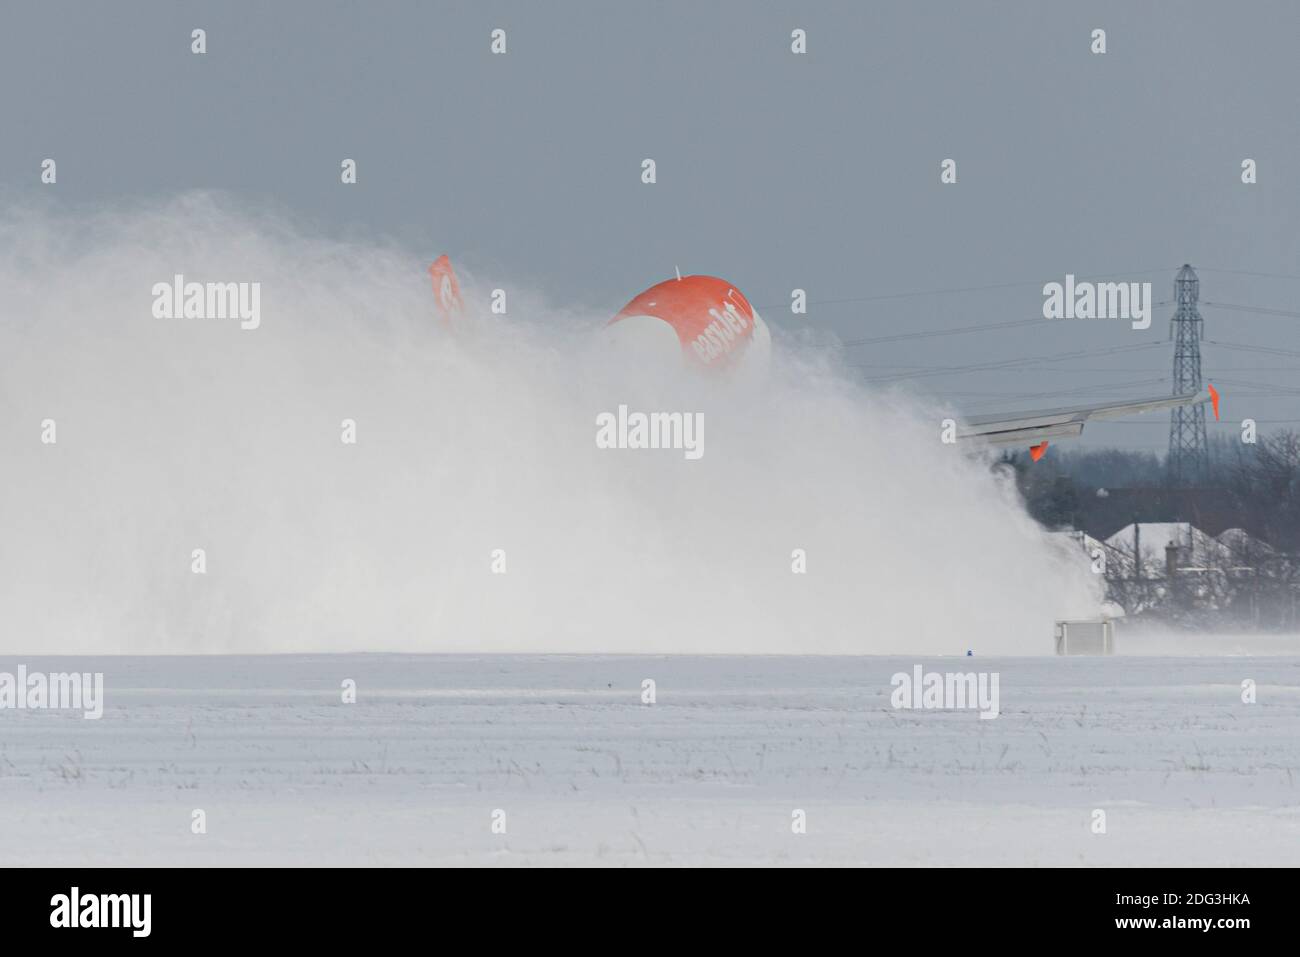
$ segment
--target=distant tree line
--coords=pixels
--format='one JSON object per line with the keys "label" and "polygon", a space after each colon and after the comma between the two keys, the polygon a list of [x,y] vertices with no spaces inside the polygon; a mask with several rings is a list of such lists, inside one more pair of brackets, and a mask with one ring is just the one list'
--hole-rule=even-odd
{"label": "distant tree line", "polygon": [[1120,543],[1107,567],[1108,596],[1131,613],[1202,626],[1300,627],[1300,433],[1285,429],[1262,435],[1251,445],[1220,436],[1211,439],[1208,476],[1191,486],[1174,480],[1161,454],[1110,449],[1093,450],[1054,446],[1037,464],[1021,451],[1002,455],[999,467],[1014,469],[1017,485],[1032,516],[1049,530],[1075,529],[1103,541],[1133,523],[1186,522],[1222,543],[1223,547],[1180,557],[1185,568],[1171,580],[1136,563],[1128,542]]}
{"label": "distant tree line", "polygon": [[1203,530],[1216,535],[1225,528],[1239,527],[1282,552],[1300,553],[1300,434],[1288,429],[1260,435],[1258,442],[1249,445],[1217,435],[1210,440],[1210,470],[1205,480],[1190,486],[1173,480],[1162,454],[1112,449],[1049,448],[1049,454],[1035,464],[1022,452],[1005,453],[1000,461],[1015,470],[1017,483],[1030,514],[1049,529],[1076,528],[1102,538],[1114,533],[1101,516],[1115,513],[1106,502],[1118,491],[1139,491],[1146,494],[1128,497],[1134,502],[1134,513],[1122,516],[1121,526],[1135,520],[1148,522],[1209,520]]}

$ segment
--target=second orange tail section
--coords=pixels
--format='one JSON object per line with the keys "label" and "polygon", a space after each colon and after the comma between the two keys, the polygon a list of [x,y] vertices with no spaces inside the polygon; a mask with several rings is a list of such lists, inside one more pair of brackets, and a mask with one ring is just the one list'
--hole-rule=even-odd
{"label": "second orange tail section", "polygon": [[464,308],[458,281],[448,256],[444,254],[428,267],[433,283],[433,289],[440,317],[444,324],[453,325],[463,317]]}

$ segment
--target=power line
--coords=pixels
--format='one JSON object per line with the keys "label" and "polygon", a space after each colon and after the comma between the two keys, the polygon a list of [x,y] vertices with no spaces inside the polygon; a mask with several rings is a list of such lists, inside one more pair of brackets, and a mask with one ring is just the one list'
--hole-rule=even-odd
{"label": "power line", "polygon": [[[1123,383],[1114,383],[1072,390],[1030,393],[1032,392],[1000,392],[959,390],[936,393],[936,397],[942,400],[954,398],[994,398],[1000,400],[1034,398],[1049,396],[1084,394],[1139,384],[1156,383],[1167,380],[1167,376]],[[1240,394],[1234,390],[1234,395]]]}
{"label": "power line", "polygon": [[[833,305],[868,302],[887,301],[910,298],[990,291],[1028,286],[1041,286],[1045,283],[1041,279],[1013,282],[1007,282],[978,286],[944,288],[891,293],[867,296],[808,301],[808,305]],[[1088,280],[1101,278],[1143,275],[1177,270],[1178,266],[1153,269],[1106,273],[1096,273],[1086,276],[1078,276],[1075,280]],[[758,309],[774,309],[788,307],[788,301],[776,304],[757,305]]]}
{"label": "power line", "polygon": [[1207,267],[1199,267],[1204,271],[1260,277],[1285,279],[1292,280],[1300,280],[1300,275],[1275,273]]}
{"label": "power line", "polygon": [[1209,344],[1232,350],[1300,358],[1300,351],[1287,350],[1270,347],[1256,346],[1237,343],[1231,343],[1218,340],[1208,339],[1204,340]]}
{"label": "power line", "polygon": [[[1159,419],[1109,419],[1102,423],[1096,425],[1166,425]],[[1255,419],[1255,425],[1287,425],[1293,423],[1300,423],[1300,419]],[[1236,428],[1235,424],[1232,428]]]}
{"label": "power line", "polygon": [[929,377],[935,375],[961,373],[994,369],[1012,368],[1025,363],[1065,361],[1069,359],[1122,353],[1164,347],[1164,342],[1149,342],[1125,346],[1112,347],[1098,350],[1083,350],[1055,355],[1027,357],[939,369],[914,374],[902,373],[884,376],[867,377],[865,381],[892,381],[896,380]]}
{"label": "power line", "polygon": [[[807,304],[821,306],[890,301],[905,299],[993,291],[1030,286],[1043,286],[1043,280],[1025,280],[964,287],[946,287],[862,296],[809,300]],[[1106,273],[1100,272],[1076,277],[1078,281],[1145,275],[1166,272],[1176,272],[1180,267],[1176,265],[1171,267]],[[1200,268],[1213,272],[1300,281],[1300,275],[1202,267]],[[788,302],[760,304],[755,307],[763,310],[787,308]],[[1222,308],[1241,308],[1245,311],[1257,311],[1250,307],[1240,307],[1222,303],[1204,303]],[[1153,307],[1171,304],[1171,299],[1152,303]],[[1300,313],[1290,314],[1300,317]]]}
{"label": "power line", "polygon": [[[1134,373],[1141,372],[1162,372],[1166,370],[1155,368],[1128,368],[1112,366],[1106,367],[1077,367],[1061,369],[1055,368],[1041,371],[1064,372]],[[885,364],[855,364],[853,368],[868,369],[945,370],[965,368],[964,366],[937,366],[915,365]],[[1020,371],[1035,371],[1032,366],[1026,365]],[[1273,371],[1293,371],[1288,369],[1280,369],[1273,367]],[[1231,371],[1250,371],[1242,369],[1235,369]]]}
{"label": "power line", "polygon": [[1205,301],[1204,305],[1211,306],[1218,308],[1277,317],[1300,319],[1300,312],[1252,306]]}
{"label": "power line", "polygon": [[[1082,387],[1070,390],[1055,390],[1046,392],[1011,394],[1001,397],[998,401],[1007,398],[1018,398],[1022,399],[1077,395],[1086,395],[1142,385],[1146,385],[1169,381],[1167,376],[1157,377],[1120,383],[1111,383]],[[986,401],[975,404],[971,407],[976,409],[995,404],[995,402]]]}
{"label": "power line", "polygon": [[[1019,372],[1082,373],[1152,373],[1166,371],[1159,368],[1132,368],[1117,366],[1098,367],[1038,368],[1032,365],[1018,367]],[[907,370],[912,371],[942,370],[947,371],[964,367],[954,366],[938,366],[907,364],[854,364],[854,368],[865,369]],[[1235,366],[1222,370],[1229,374],[1251,372],[1271,372],[1278,371],[1295,373],[1300,372],[1300,368],[1292,366],[1269,366],[1255,367]]]}
{"label": "power line", "polygon": [[870,338],[846,340],[839,344],[848,347],[913,339],[929,338],[1000,329],[1059,322],[1059,320],[1040,318],[1016,320],[973,326],[949,328],[929,331],[906,333]]}
{"label": "power line", "polygon": [[[1233,396],[1278,397],[1288,395],[1300,395],[1300,390],[1291,389],[1273,384],[1259,385],[1252,383],[1236,380],[1216,380],[1224,384],[1233,386]],[[1241,391],[1247,389],[1252,391]]]}
{"label": "power line", "polygon": [[[947,327],[937,330],[910,332],[876,337],[845,340],[839,343],[826,344],[824,348],[834,348],[838,346],[848,347],[897,341],[938,337],[1034,325],[1053,324],[1060,323],[1064,320],[1037,317],[1032,319],[1015,320],[971,326]],[[1154,302],[1152,306],[1168,305],[1170,301]]]}

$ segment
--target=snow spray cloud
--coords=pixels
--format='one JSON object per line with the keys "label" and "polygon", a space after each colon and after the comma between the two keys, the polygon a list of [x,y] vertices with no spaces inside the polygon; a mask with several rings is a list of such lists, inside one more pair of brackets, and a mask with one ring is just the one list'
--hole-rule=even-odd
{"label": "snow spray cloud", "polygon": [[[436,322],[426,263],[406,250],[314,240],[274,219],[232,210],[225,200],[197,194],[148,208],[89,215],[9,210],[0,214],[0,427],[5,493],[0,500],[0,653],[390,651],[817,653],[1048,653],[1053,619],[1094,613],[1101,596],[1085,561],[1073,562],[1025,515],[1010,483],[938,439],[936,419],[896,396],[872,393],[793,343],[779,342],[767,376],[708,382],[619,351],[601,331],[611,311],[556,310],[513,288],[503,316],[486,306],[505,299],[463,276],[466,322],[451,331]],[[689,410],[708,417],[708,455],[697,459],[596,447],[596,415],[617,408]],[[198,284],[259,283],[260,324],[154,314],[154,288],[179,276]]]}

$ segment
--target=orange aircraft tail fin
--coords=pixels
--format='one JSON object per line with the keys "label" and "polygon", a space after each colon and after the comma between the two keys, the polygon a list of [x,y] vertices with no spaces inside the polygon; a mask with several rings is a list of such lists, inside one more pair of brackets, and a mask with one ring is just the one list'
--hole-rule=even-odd
{"label": "orange aircraft tail fin", "polygon": [[453,325],[463,317],[464,308],[458,281],[448,256],[444,254],[428,267],[432,279],[433,289],[440,317],[444,324]]}

